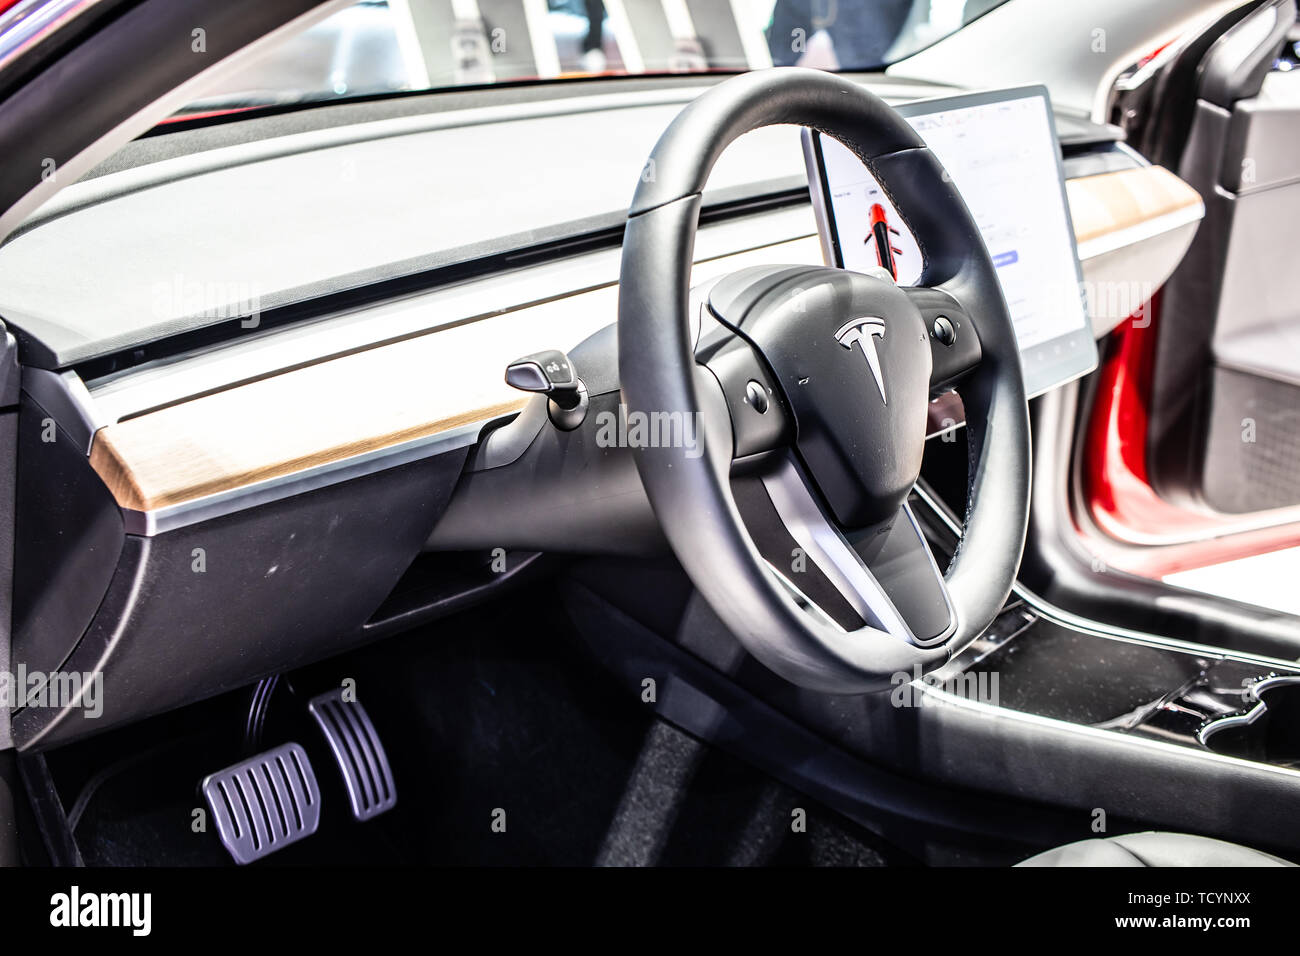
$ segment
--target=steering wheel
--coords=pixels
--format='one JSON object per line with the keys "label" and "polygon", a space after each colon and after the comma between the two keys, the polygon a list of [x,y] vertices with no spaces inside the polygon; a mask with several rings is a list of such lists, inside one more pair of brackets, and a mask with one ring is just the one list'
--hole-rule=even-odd
{"label": "steering wheel", "polygon": [[[983,632],[1001,609],[1017,574],[1027,526],[1030,478],[1030,420],[1013,326],[989,254],[965,203],[936,158],[907,123],[878,97],[836,75],[796,67],[738,75],[711,89],[683,110],[656,144],[629,209],[623,244],[618,315],[618,370],[629,426],[627,435],[646,494],[678,560],[718,616],[755,658],[796,685],[831,693],[866,693],[935,669]],[[775,124],[803,125],[838,139],[869,166],[918,240],[924,262],[920,288],[901,289],[885,274],[869,275],[822,267],[790,266],[748,268],[693,291],[689,286],[702,192],[710,170],[725,147],[745,132]],[[956,387],[964,403],[969,454],[964,532],[948,569],[942,575],[906,503],[920,472],[930,397]]]}

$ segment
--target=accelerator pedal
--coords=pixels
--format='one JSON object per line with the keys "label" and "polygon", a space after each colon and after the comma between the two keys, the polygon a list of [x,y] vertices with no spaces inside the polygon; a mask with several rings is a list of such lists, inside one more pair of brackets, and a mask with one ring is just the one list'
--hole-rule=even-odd
{"label": "accelerator pedal", "polygon": [[388,758],[368,713],[360,702],[345,700],[340,687],[310,699],[307,709],[321,729],[342,772],[354,819],[359,822],[368,820],[392,808],[396,801],[395,783]]}
{"label": "accelerator pedal", "polygon": [[314,833],[319,825],[321,793],[307,754],[299,744],[290,742],[252,757],[205,777],[201,784],[201,791],[207,803],[221,841],[236,863],[243,865],[254,861]]}

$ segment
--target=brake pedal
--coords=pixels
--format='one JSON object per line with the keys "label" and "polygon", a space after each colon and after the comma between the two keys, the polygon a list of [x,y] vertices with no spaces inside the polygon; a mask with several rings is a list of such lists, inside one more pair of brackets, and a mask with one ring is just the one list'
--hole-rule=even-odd
{"label": "brake pedal", "polygon": [[254,861],[314,833],[319,825],[321,796],[318,784],[306,752],[299,744],[289,742],[204,777],[201,790],[215,822],[219,838],[236,863],[243,865]]}
{"label": "brake pedal", "polygon": [[354,819],[359,822],[368,820],[392,808],[396,801],[396,788],[388,758],[368,713],[359,701],[345,701],[340,687],[310,699],[307,709],[321,729],[342,772]]}

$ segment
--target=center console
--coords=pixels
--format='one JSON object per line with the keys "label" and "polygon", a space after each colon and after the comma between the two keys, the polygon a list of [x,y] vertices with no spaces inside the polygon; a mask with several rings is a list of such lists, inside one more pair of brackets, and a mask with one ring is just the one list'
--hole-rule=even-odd
{"label": "center console", "polygon": [[1196,752],[1221,754],[1288,768],[1300,767],[1300,666],[1286,666],[1279,662],[1131,636],[1106,636],[1058,624],[1021,601],[1003,613],[1008,618],[936,675],[941,687],[996,687],[996,705],[1024,713],[1137,738],[1175,744]]}

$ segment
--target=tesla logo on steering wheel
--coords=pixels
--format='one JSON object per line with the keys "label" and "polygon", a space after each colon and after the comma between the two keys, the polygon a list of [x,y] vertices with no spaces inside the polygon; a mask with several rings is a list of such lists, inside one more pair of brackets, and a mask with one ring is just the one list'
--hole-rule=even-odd
{"label": "tesla logo on steering wheel", "polygon": [[874,317],[865,317],[849,321],[836,332],[835,337],[841,346],[851,350],[855,344],[860,347],[867,361],[879,390],[883,403],[887,404],[884,381],[879,357],[874,339],[884,337],[886,329],[882,319]]}

